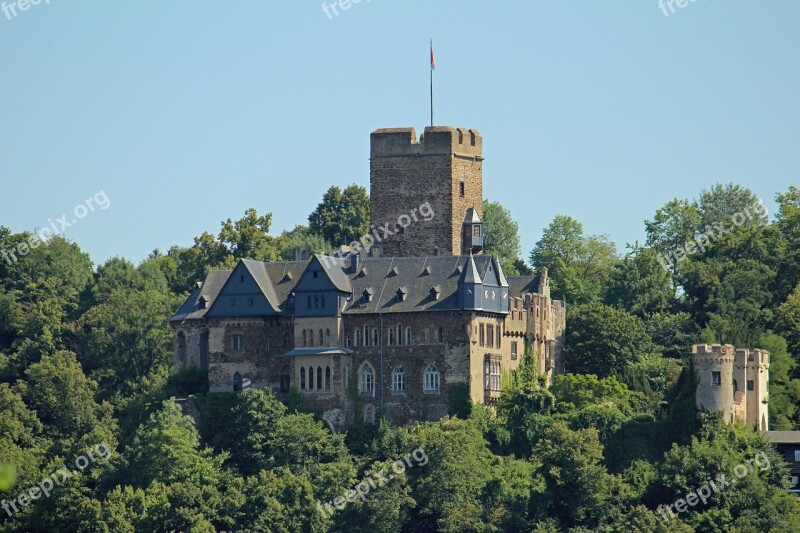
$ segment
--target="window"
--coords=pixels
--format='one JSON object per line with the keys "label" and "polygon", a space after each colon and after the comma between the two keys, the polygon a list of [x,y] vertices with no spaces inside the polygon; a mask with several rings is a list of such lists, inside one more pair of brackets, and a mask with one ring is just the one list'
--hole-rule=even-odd
{"label": "window", "polygon": [[405,391],[405,386],[404,371],[402,366],[393,370],[392,375],[392,391],[397,393]]}
{"label": "window", "polygon": [[387,346],[391,346],[393,344],[393,340],[394,332],[393,328],[389,328],[387,332]]}
{"label": "window", "polygon": [[378,346],[379,342],[379,337],[378,330],[377,328],[373,328],[372,337],[372,345],[374,346]]}
{"label": "window", "polygon": [[435,365],[431,364],[426,369],[424,375],[424,391],[428,392],[439,391],[440,383],[440,375]]}
{"label": "window", "polygon": [[331,337],[330,330],[328,329],[326,329],[325,334],[325,342],[324,346],[329,347],[331,346]]}
{"label": "window", "polygon": [[241,335],[233,335],[232,338],[232,347],[233,351],[242,351],[243,349],[243,336]]}
{"label": "window", "polygon": [[321,329],[319,329],[319,342],[318,346],[324,346],[324,339],[323,330]]}
{"label": "window", "polygon": [[459,186],[459,193],[460,197],[464,197],[465,195],[465,185],[464,181],[460,181]]}
{"label": "window", "polygon": [[793,487],[797,486],[799,481],[798,476],[793,475],[792,477],[791,475],[791,483],[792,487]]}
{"label": "window", "polygon": [[412,331],[410,327],[407,327],[406,330],[406,344],[410,346],[411,344],[412,346]]}
{"label": "window", "polygon": [[753,391],[754,389],[754,381],[752,380],[747,380],[747,390],[749,391]]}
{"label": "window", "polygon": [[748,354],[748,360],[749,362],[753,362],[754,360],[754,355],[755,354],[752,353]]}
{"label": "window", "polygon": [[517,357],[517,342],[513,341],[511,343],[511,359],[516,361]]}
{"label": "window", "polygon": [[487,325],[487,332],[486,330],[487,336],[487,346],[491,348],[492,347],[494,346],[494,330],[493,326],[489,325]]}
{"label": "window", "polygon": [[331,388],[331,370],[329,366],[327,366],[325,372],[325,390],[330,390]]}
{"label": "window", "polygon": [[240,275],[239,280],[240,283],[244,283],[244,275]]}
{"label": "window", "polygon": [[309,367],[308,372],[308,388],[309,390],[313,390],[314,386],[314,371],[313,367]]}
{"label": "window", "polygon": [[501,348],[501,329],[499,325],[497,325],[496,328],[496,338],[495,336],[496,342],[496,346],[497,348]]}
{"label": "window", "polygon": [[397,341],[398,345],[403,345],[402,329],[400,324],[398,324],[397,327]]}
{"label": "window", "polygon": [[366,394],[374,394],[374,372],[371,366],[368,363],[363,365],[360,374],[360,392]]}
{"label": "window", "polygon": [[476,224],[476,225],[473,226],[473,236],[477,238],[480,238],[481,234],[481,226]]}
{"label": "window", "polygon": [[312,275],[313,275],[313,278],[318,278],[318,271],[314,271]]}
{"label": "window", "polygon": [[354,331],[353,341],[353,345],[354,347],[358,347],[359,345],[359,337],[360,331],[357,327]]}
{"label": "window", "polygon": [[365,347],[369,346],[369,333],[368,328],[365,324],[363,327],[363,344]]}
{"label": "window", "polygon": [[306,377],[305,368],[301,366],[300,373],[300,387],[301,391],[306,389]]}
{"label": "window", "polygon": [[794,461],[796,462],[800,462],[800,450],[794,450]]}
{"label": "window", "polygon": [[314,295],[314,308],[317,309],[319,308],[319,297],[318,295]]}
{"label": "window", "polygon": [[443,328],[441,327],[439,327],[438,332],[438,342],[440,343],[444,343],[444,339]]}
{"label": "window", "polygon": [[302,345],[303,347],[307,347],[307,330],[304,329],[302,333]]}
{"label": "window", "polygon": [[485,331],[484,324],[480,324],[479,327],[479,346],[483,347],[485,344]]}
{"label": "window", "polygon": [[322,390],[323,384],[323,379],[322,370],[321,366],[318,366],[317,371],[317,390]]}
{"label": "window", "polygon": [[712,385],[715,386],[720,386],[721,384],[721,373],[717,371],[713,371],[712,374]]}

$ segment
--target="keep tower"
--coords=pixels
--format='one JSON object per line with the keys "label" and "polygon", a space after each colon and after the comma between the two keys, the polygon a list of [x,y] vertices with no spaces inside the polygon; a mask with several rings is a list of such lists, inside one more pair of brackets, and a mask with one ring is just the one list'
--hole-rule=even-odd
{"label": "keep tower", "polygon": [[[476,130],[444,126],[426,127],[418,140],[414,128],[396,128],[378,129],[371,134],[370,181],[371,222],[382,242],[375,242],[372,250],[387,257],[477,254],[483,250],[482,198],[482,138]],[[383,227],[387,225],[394,235],[384,237]],[[419,208],[424,205],[422,213],[433,212],[424,219]],[[407,222],[407,228],[400,227]]]}

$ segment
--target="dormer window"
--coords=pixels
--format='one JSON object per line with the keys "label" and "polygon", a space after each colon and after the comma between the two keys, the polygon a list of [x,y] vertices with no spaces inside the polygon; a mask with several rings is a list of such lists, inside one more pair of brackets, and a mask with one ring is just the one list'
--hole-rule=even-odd
{"label": "dormer window", "polygon": [[432,287],[430,290],[430,296],[431,300],[437,300],[439,299],[440,291],[437,287]]}
{"label": "dormer window", "polygon": [[198,308],[201,309],[206,309],[208,301],[206,297],[207,296],[200,296],[199,300],[198,301]]}
{"label": "dormer window", "polygon": [[372,290],[368,288],[363,291],[362,296],[364,301],[367,302],[371,302],[372,300],[373,292]]}
{"label": "dormer window", "polygon": [[401,288],[399,288],[396,293],[396,297],[398,302],[401,302],[406,301],[405,300],[407,293],[405,289]]}
{"label": "dormer window", "polygon": [[244,275],[240,275],[239,280],[240,283],[244,283]]}

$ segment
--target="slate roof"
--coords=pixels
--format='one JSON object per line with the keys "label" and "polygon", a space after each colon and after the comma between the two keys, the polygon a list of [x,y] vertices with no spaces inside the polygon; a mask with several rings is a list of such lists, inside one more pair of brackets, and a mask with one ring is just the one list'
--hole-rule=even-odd
{"label": "slate roof", "polygon": [[767,431],[765,435],[770,442],[777,444],[800,444],[800,431]]}
{"label": "slate roof", "polygon": [[540,281],[540,275],[534,275],[532,276],[514,276],[508,277],[509,293],[511,297],[520,297],[524,293],[537,293]]}
{"label": "slate roof", "polygon": [[[180,321],[192,319],[199,319],[204,317],[232,272],[232,270],[210,270],[201,286],[195,289],[178,310],[169,320],[172,321]],[[205,296],[207,303],[204,309],[199,307],[199,300],[201,296]]]}
{"label": "slate roof", "polygon": [[[339,291],[354,295],[344,308],[344,314],[391,313],[459,310],[458,298],[459,284],[473,281],[491,283],[493,279],[486,279],[490,264],[494,265],[501,286],[509,286],[509,296],[513,297],[525,292],[537,292],[539,276],[505,277],[499,264],[489,255],[453,256],[360,258],[356,267],[352,257],[344,259],[315,256]],[[288,298],[310,263],[306,261],[286,262],[266,262],[242,260],[275,310],[285,310]],[[231,274],[232,270],[215,270],[210,272],[200,288],[194,290],[170,321],[203,318]],[[199,309],[198,301],[201,294],[209,300],[205,309]],[[362,297],[365,291],[373,296],[369,301]],[[404,298],[398,298],[398,291],[405,293]]]}

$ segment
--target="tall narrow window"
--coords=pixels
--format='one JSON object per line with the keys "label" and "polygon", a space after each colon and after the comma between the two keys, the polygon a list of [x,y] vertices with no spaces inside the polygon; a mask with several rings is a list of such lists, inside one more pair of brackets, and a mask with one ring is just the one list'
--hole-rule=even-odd
{"label": "tall narrow window", "polygon": [[396,393],[405,392],[405,385],[404,372],[403,367],[398,367],[393,370],[392,375],[392,391]]}
{"label": "tall narrow window", "polygon": [[325,390],[330,390],[331,388],[331,370],[329,366],[327,366],[325,372]]}
{"label": "tall narrow window", "polygon": [[501,348],[501,328],[498,324],[496,327],[496,346],[497,348]]}
{"label": "tall narrow window", "polygon": [[321,308],[325,309],[325,296],[324,294],[320,296],[321,304]]}
{"label": "tall narrow window", "polygon": [[400,324],[398,324],[397,327],[397,339],[398,345],[402,345],[403,343],[402,329]]}
{"label": "tall narrow window", "polygon": [[302,345],[303,347],[307,347],[307,330],[304,329],[302,333]]}
{"label": "tall narrow window", "polygon": [[394,334],[393,328],[389,327],[387,331],[387,346],[392,346],[393,342],[393,332]]}
{"label": "tall narrow window", "polygon": [[360,332],[359,328],[354,329],[353,344],[354,348],[359,346],[359,342]]}
{"label": "tall narrow window", "polygon": [[486,329],[487,329],[487,346],[491,348],[492,347],[494,347],[494,330],[493,326],[489,324]]}
{"label": "tall narrow window", "polygon": [[440,375],[438,370],[434,364],[430,364],[426,369],[424,375],[424,391],[429,392],[438,391],[440,386]]}
{"label": "tall narrow window", "polygon": [[315,309],[319,308],[319,299],[318,295],[314,295],[314,307]]}
{"label": "tall narrow window", "polygon": [[363,325],[363,333],[364,347],[369,346],[369,331],[367,325]]}
{"label": "tall narrow window", "polygon": [[479,327],[479,346],[484,347],[485,343],[485,331],[484,324],[480,324]]}
{"label": "tall narrow window", "polygon": [[406,327],[406,344],[410,346],[413,344],[412,331],[410,327]]}
{"label": "tall narrow window", "polygon": [[460,181],[459,186],[459,193],[460,197],[464,197],[465,195],[465,185],[464,181]]}
{"label": "tall narrow window", "polygon": [[323,331],[321,328],[319,331],[319,342],[318,346],[324,346],[324,338]]}
{"label": "tall narrow window", "polygon": [[360,392],[367,394],[374,394],[374,372],[372,368],[369,364],[365,364],[362,368],[360,374]]}
{"label": "tall narrow window", "polygon": [[308,368],[308,388],[309,390],[313,390],[314,386],[314,371],[313,366]]}
{"label": "tall narrow window", "polygon": [[373,332],[372,343],[373,346],[378,346],[379,342],[379,333],[377,328],[373,328]]}
{"label": "tall narrow window", "polygon": [[331,346],[331,337],[330,330],[328,329],[326,329],[325,334],[325,342],[324,346],[329,347]]}
{"label": "tall narrow window", "polygon": [[305,368],[301,366],[300,373],[300,389],[305,391],[306,387],[306,375]]}
{"label": "tall narrow window", "polygon": [[318,366],[317,371],[317,388],[318,390],[322,390],[323,384],[323,379],[322,370],[321,366]]}

